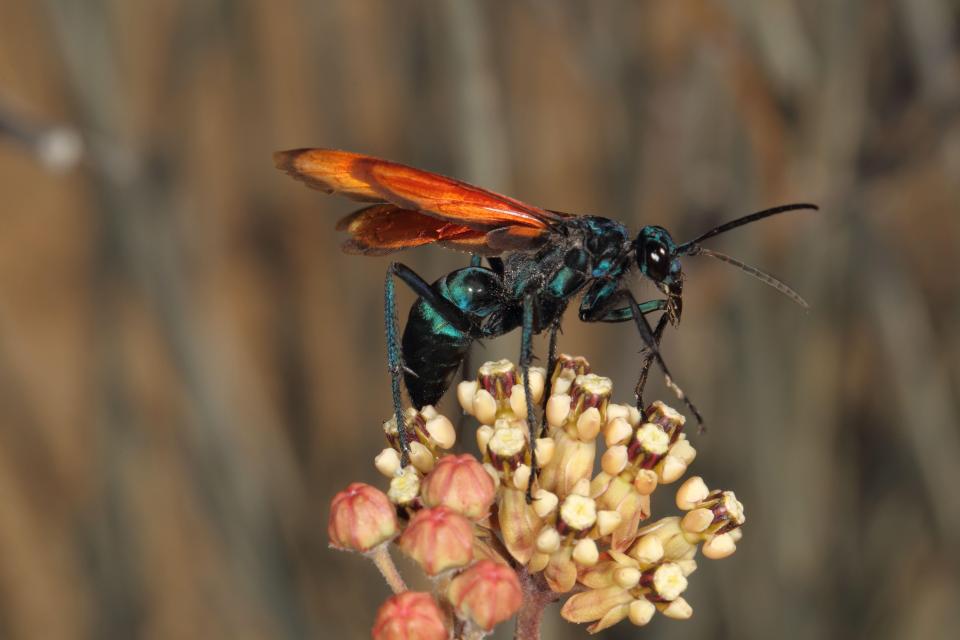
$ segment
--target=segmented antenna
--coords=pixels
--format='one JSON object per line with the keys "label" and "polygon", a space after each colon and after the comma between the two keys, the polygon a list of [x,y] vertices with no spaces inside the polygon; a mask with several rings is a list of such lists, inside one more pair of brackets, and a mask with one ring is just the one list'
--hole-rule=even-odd
{"label": "segmented antenna", "polygon": [[746,264],[728,255],[700,247],[690,255],[705,255],[727,263],[736,267],[771,287],[792,300],[805,309],[809,309],[808,303],[796,292],[790,287],[775,277],[755,267]]}
{"label": "segmented antenna", "polygon": [[725,223],[679,246],[677,250],[681,253],[687,253],[696,248],[702,241],[744,225],[772,216],[792,211],[805,210],[818,211],[819,207],[815,204],[805,203],[794,203],[775,207],[759,211]]}

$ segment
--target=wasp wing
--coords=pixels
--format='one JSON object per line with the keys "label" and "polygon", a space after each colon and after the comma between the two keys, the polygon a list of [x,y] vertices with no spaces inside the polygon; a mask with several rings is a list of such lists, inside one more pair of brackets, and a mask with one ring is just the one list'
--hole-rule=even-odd
{"label": "wasp wing", "polygon": [[359,201],[389,203],[403,210],[414,211],[478,230],[488,231],[505,227],[518,226],[546,231],[554,223],[564,220],[563,216],[448,177],[360,154],[326,149],[297,149],[274,153],[276,166],[311,187],[330,193],[337,193]]}
{"label": "wasp wing", "polygon": [[336,230],[345,231],[352,236],[342,244],[342,249],[348,253],[370,255],[384,255],[405,249],[428,244],[438,244],[453,249],[481,255],[498,255],[502,250],[493,248],[488,244],[486,232],[412,210],[400,208],[391,204],[377,204],[360,210],[340,220]]}

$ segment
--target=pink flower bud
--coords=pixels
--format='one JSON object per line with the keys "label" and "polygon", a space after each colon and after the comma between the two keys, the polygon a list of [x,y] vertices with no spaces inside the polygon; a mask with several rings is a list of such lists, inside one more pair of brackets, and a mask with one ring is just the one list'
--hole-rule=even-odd
{"label": "pink flower bud", "polygon": [[328,526],[328,535],[332,546],[342,549],[365,552],[394,537],[398,531],[398,523],[395,508],[384,493],[372,486],[362,483],[353,483],[344,490],[335,495],[332,501]]}
{"label": "pink flower bud", "polygon": [[391,597],[381,606],[378,612],[372,633],[373,640],[446,640],[449,636],[445,623],[445,616],[430,594],[408,591]]}
{"label": "pink flower bud", "polygon": [[401,550],[416,561],[428,575],[435,575],[448,569],[462,567],[472,561],[474,540],[473,525],[467,518],[448,508],[442,506],[431,509],[424,509],[415,514],[399,539],[398,544]]}
{"label": "pink flower bud", "polygon": [[426,506],[446,506],[474,520],[487,516],[495,497],[496,487],[491,477],[479,462],[471,455],[465,454],[460,456],[448,455],[441,458],[431,473],[424,478],[422,488],[422,495]]}
{"label": "pink flower bud", "polygon": [[523,600],[521,585],[515,572],[505,565],[488,560],[483,560],[478,562],[452,580],[447,594],[459,617],[472,622],[483,629],[490,630],[497,624],[513,616],[519,609]]}

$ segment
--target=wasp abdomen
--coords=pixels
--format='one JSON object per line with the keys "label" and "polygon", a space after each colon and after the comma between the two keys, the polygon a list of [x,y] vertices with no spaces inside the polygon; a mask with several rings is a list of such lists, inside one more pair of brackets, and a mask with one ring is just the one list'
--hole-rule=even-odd
{"label": "wasp abdomen", "polygon": [[404,373],[404,381],[412,402],[417,408],[438,402],[451,383],[472,342],[481,336],[482,321],[503,306],[502,280],[494,271],[480,267],[468,267],[451,273],[433,283],[430,287],[437,295],[453,304],[458,315],[454,322],[423,297],[419,298],[411,309],[402,339],[403,360],[408,371]]}

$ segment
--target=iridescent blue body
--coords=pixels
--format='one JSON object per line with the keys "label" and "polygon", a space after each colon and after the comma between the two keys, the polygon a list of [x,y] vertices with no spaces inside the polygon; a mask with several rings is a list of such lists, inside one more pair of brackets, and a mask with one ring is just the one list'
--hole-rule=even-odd
{"label": "iridescent blue body", "polygon": [[[401,343],[405,385],[415,407],[435,404],[447,390],[474,340],[500,336],[522,326],[525,299],[531,300],[532,314],[531,332],[536,333],[557,328],[570,301],[582,293],[579,315],[582,320],[614,322],[629,320],[632,316],[629,306],[610,306],[614,296],[622,289],[621,280],[635,262],[634,243],[621,223],[605,218],[582,215],[555,229],[550,242],[535,251],[509,253],[503,260],[493,259],[488,267],[471,266],[446,275],[429,286],[433,296],[420,296],[410,312]],[[440,309],[443,301],[450,302],[459,314],[458,323],[450,322],[450,314]],[[663,309],[662,300],[641,307],[644,312]],[[650,227],[659,236],[661,229]]]}

